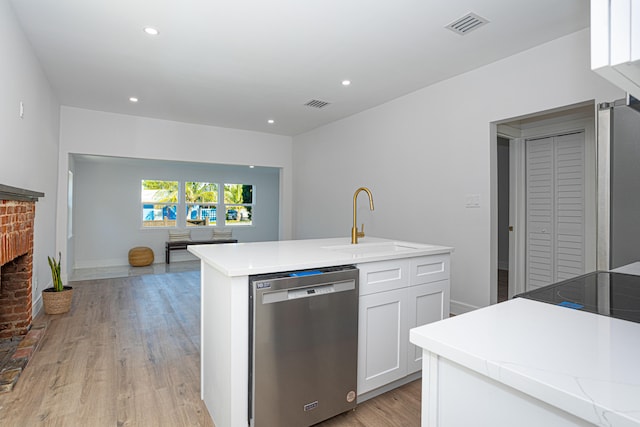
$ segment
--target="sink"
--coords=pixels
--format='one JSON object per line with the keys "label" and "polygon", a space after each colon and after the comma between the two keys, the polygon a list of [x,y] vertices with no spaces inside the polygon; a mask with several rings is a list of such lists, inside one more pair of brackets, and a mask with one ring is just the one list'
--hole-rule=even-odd
{"label": "sink", "polygon": [[406,252],[425,249],[431,246],[429,245],[423,245],[411,243],[399,242],[377,242],[373,243],[363,243],[344,245],[327,246],[322,248],[337,252],[355,255],[363,255],[378,254],[393,253]]}

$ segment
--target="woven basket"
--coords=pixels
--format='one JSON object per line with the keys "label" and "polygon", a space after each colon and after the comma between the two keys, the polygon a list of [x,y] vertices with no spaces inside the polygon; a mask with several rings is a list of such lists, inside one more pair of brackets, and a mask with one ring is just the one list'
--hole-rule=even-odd
{"label": "woven basket", "polygon": [[64,290],[60,292],[53,291],[53,288],[48,288],[42,292],[43,303],[46,314],[60,314],[68,312],[71,306],[73,294],[73,288],[68,286],[64,286]]}
{"label": "woven basket", "polygon": [[150,248],[146,247],[135,247],[130,249],[128,253],[128,259],[131,266],[138,267],[143,266],[147,266],[152,264],[154,260],[154,253]]}

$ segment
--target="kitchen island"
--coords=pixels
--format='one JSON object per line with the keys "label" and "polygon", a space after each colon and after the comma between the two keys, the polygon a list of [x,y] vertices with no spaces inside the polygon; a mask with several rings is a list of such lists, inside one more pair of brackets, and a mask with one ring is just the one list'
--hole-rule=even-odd
{"label": "kitchen island", "polygon": [[[234,427],[247,425],[249,382],[248,373],[249,335],[248,280],[251,275],[345,265],[368,266],[378,263],[385,266],[397,263],[408,266],[417,272],[411,276],[433,276],[442,287],[438,297],[442,303],[437,317],[448,316],[449,258],[452,248],[425,244],[404,242],[366,237],[356,245],[351,245],[348,238],[226,244],[206,246],[192,246],[187,249],[201,259],[201,395],[216,425]],[[420,281],[410,283],[406,268],[396,282],[405,288],[392,291],[409,293],[409,285],[419,289]],[[437,257],[433,268],[415,263],[410,264],[408,259],[429,259]],[[386,277],[378,283],[369,284],[372,291],[390,277]],[[372,277],[380,278],[375,271],[370,271]],[[405,347],[406,352],[408,343],[408,329]],[[407,363],[405,358],[403,365],[406,372]],[[389,272],[396,274],[394,269],[388,268]]]}
{"label": "kitchen island", "polygon": [[423,385],[422,426],[490,425],[495,426],[640,426],[640,324],[527,299],[518,298],[411,330],[411,341],[424,349],[423,362]]}

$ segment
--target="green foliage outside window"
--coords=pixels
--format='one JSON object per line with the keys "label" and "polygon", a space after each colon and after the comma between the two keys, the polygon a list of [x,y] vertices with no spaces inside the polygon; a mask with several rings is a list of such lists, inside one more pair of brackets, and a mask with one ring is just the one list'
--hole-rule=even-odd
{"label": "green foliage outside window", "polygon": [[179,185],[177,181],[144,180],[142,180],[142,202],[174,203],[178,202],[178,197]]}
{"label": "green foliage outside window", "polygon": [[227,223],[241,225],[252,225],[253,185],[237,184],[224,184],[224,200],[226,207],[226,211],[225,215]]}

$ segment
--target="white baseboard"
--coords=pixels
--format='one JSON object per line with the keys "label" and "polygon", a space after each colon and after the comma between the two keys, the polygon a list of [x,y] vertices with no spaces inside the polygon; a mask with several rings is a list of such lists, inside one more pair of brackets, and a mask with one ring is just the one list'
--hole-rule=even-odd
{"label": "white baseboard", "polygon": [[[117,267],[129,265],[128,257],[124,258],[118,258],[94,260],[76,261],[74,268],[75,270],[82,269],[108,267]],[[196,256],[186,251],[174,252],[171,253],[171,262],[190,261],[199,260]],[[165,256],[164,252],[161,257],[155,255],[153,264],[165,264]]]}
{"label": "white baseboard", "polygon": [[114,267],[119,266],[128,265],[128,259],[127,257],[124,258],[104,259],[96,260],[75,261],[74,269],[96,268],[103,267]]}
{"label": "white baseboard", "polygon": [[32,301],[32,319],[35,319],[38,314],[42,308],[43,307],[42,296],[41,292],[39,292],[35,295],[35,299],[36,300]]}
{"label": "white baseboard", "polygon": [[408,383],[416,380],[422,377],[422,371],[420,370],[393,382],[357,396],[357,403],[360,404],[365,401],[371,399]]}
{"label": "white baseboard", "polygon": [[480,308],[480,307],[475,306],[464,303],[457,301],[451,300],[450,303],[450,310],[451,314],[458,315],[473,311]]}

